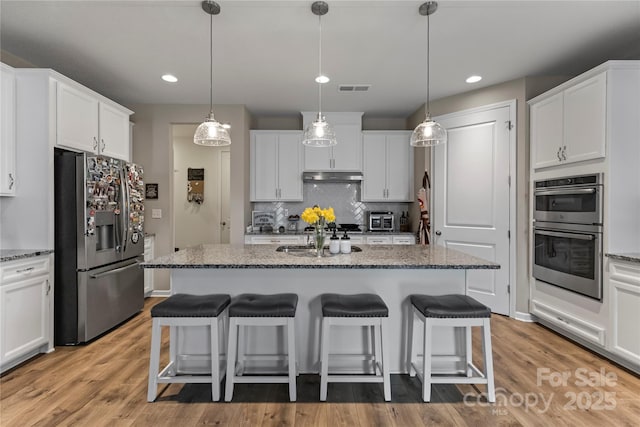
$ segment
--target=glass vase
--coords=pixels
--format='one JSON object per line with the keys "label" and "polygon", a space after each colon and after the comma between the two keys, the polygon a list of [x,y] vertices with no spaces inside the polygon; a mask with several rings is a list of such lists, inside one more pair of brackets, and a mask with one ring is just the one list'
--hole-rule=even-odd
{"label": "glass vase", "polygon": [[321,221],[315,225],[315,235],[314,244],[315,242],[316,256],[321,257],[323,253],[323,249],[325,240],[325,232],[324,223]]}

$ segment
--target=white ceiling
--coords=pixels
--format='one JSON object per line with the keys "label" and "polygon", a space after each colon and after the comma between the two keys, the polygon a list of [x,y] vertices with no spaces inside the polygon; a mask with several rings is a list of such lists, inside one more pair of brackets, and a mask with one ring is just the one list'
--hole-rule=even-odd
{"label": "white ceiling", "polygon": [[[0,5],[0,48],[40,67],[54,69],[123,104],[152,103],[209,104],[209,18],[198,1],[177,1],[101,0],[63,1],[1,0]],[[640,59],[640,0],[610,1],[450,1],[440,1],[438,10],[431,18],[431,100],[526,76],[553,75],[576,75],[609,59]],[[370,117],[407,117],[425,102],[426,19],[417,12],[422,1],[362,1],[328,0],[329,12],[322,19],[323,41],[323,70],[332,80],[323,87],[323,111],[363,111]],[[221,14],[214,17],[214,104],[245,104],[253,115],[297,115],[299,111],[317,110],[318,19],[310,10],[311,1],[276,1],[220,0]],[[368,93],[337,93],[338,84],[372,84]],[[181,80],[176,84],[168,84],[159,79],[162,73],[173,73]],[[485,79],[471,86],[463,81],[471,74],[481,74]]]}

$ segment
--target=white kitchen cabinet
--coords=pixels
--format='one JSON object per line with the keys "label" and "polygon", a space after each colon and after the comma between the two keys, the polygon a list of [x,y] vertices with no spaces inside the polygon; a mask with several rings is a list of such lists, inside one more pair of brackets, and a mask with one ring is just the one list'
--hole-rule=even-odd
{"label": "white kitchen cabinet", "polygon": [[413,164],[412,149],[409,143],[411,132],[407,131],[364,131],[363,136],[363,171],[364,177],[362,187],[362,201],[382,201],[386,202],[397,201],[404,202],[413,201]]}
{"label": "white kitchen cabinet", "polygon": [[92,152],[125,160],[130,160],[129,121],[129,117],[132,112],[116,104],[101,98],[96,94],[80,85],[58,81],[56,89],[57,100],[56,123],[56,145],[63,148]]}
{"label": "white kitchen cabinet", "polygon": [[280,235],[272,234],[270,235],[245,235],[245,244],[272,244],[291,245],[295,245],[306,244],[307,235]]}
{"label": "white kitchen cabinet", "polygon": [[[304,147],[304,171],[362,171],[362,112],[349,112],[347,113],[324,113],[326,120],[333,128],[336,135],[337,145],[328,148],[320,147]],[[317,117],[317,113],[313,112],[303,112],[303,127],[305,128]]]}
{"label": "white kitchen cabinet", "polygon": [[393,237],[390,235],[374,235],[370,236],[366,236],[366,244],[373,245],[378,245],[393,244]]}
{"label": "white kitchen cabinet", "polygon": [[640,323],[640,263],[634,263],[627,261],[609,259],[609,272],[608,276],[611,305],[610,314],[610,324],[611,328],[609,346],[609,351],[635,364],[640,368],[640,333],[639,329]]}
{"label": "white kitchen cabinet", "polygon": [[251,182],[250,187],[251,201],[303,201],[301,164],[302,158],[302,146],[300,141],[301,131],[251,131]]}
{"label": "white kitchen cabinet", "polygon": [[0,75],[1,79],[0,96],[0,179],[0,196],[14,196],[16,193],[16,141],[15,122],[16,118],[15,114],[16,110],[15,75],[13,68],[6,65],[0,62]]}
{"label": "white kitchen cabinet", "polygon": [[553,95],[548,97],[543,94],[530,102],[530,138],[532,150],[532,161],[534,169],[560,165],[601,158],[605,157],[606,126],[607,114],[607,71],[572,85]]}
{"label": "white kitchen cabinet", "polygon": [[5,262],[0,265],[0,371],[4,371],[24,361],[38,353],[51,351],[53,347],[53,288],[52,255],[44,255],[31,258]]}
{"label": "white kitchen cabinet", "polygon": [[396,235],[392,236],[392,243],[396,245],[411,245],[416,244],[416,239],[414,235]]}
{"label": "white kitchen cabinet", "polygon": [[[154,259],[155,255],[155,236],[149,235],[144,237],[144,261],[146,262]],[[144,296],[146,297],[150,296],[153,291],[154,287],[154,269],[144,268]]]}

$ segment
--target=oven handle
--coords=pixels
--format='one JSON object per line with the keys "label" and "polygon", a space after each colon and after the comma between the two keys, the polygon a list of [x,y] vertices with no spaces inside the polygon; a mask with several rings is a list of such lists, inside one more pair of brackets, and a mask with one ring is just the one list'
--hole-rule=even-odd
{"label": "oven handle", "polygon": [[534,234],[545,235],[555,237],[566,237],[575,239],[592,241],[595,240],[595,236],[588,234],[581,234],[566,232],[562,232],[550,231],[538,229],[534,229]]}
{"label": "oven handle", "polygon": [[568,194],[566,195],[573,194],[594,194],[597,190],[594,188],[585,188],[581,189],[567,189],[545,190],[536,190],[535,193],[536,196],[541,195],[551,195]]}

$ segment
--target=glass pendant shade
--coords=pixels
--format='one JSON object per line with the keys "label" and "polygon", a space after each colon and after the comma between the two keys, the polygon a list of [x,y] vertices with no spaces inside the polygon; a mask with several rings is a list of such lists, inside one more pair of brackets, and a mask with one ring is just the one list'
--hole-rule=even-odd
{"label": "glass pendant shade", "polygon": [[231,144],[231,140],[228,132],[214,117],[212,112],[205,120],[205,121],[198,126],[194,134],[194,143],[203,146],[227,146]]}
{"label": "glass pendant shade", "polygon": [[446,143],[447,139],[447,130],[437,122],[433,121],[430,117],[427,117],[424,122],[420,123],[414,130],[410,139],[410,145],[416,147],[428,147]]}
{"label": "glass pendant shade", "polygon": [[318,116],[304,131],[302,141],[303,145],[314,147],[329,147],[337,144],[335,133],[331,126],[326,121],[323,116]]}

